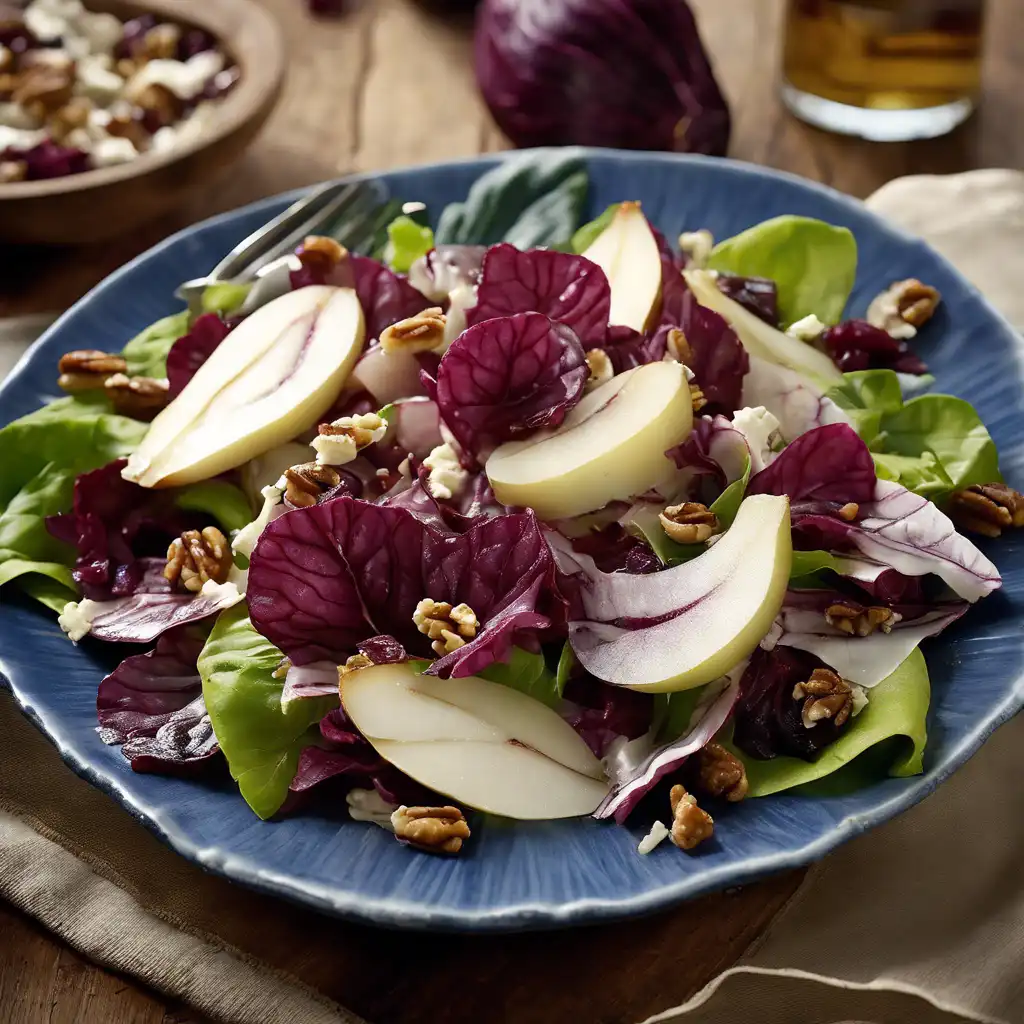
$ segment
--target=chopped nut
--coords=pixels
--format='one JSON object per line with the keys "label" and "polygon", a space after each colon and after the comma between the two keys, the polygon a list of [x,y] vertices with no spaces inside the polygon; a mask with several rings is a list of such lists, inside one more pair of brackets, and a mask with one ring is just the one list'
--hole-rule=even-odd
{"label": "chopped nut", "polygon": [[0,73],[6,73],[14,66],[14,56],[11,50],[2,44],[0,44]]}
{"label": "chopped nut", "polygon": [[63,107],[71,100],[74,81],[74,73],[72,67],[60,67],[46,63],[39,63],[28,68],[19,76],[17,84],[12,93],[12,100],[23,107],[39,120],[44,120],[46,115]]}
{"label": "chopped nut", "polygon": [[695,797],[686,790],[684,786],[677,784],[670,789],[670,804],[673,817],[673,822],[670,835],[673,843],[682,850],[690,850],[713,835],[713,818],[698,806]]}
{"label": "chopped nut", "polygon": [[318,435],[311,443],[317,454],[316,460],[319,465],[342,466],[352,461],[360,450],[383,438],[387,430],[387,422],[376,413],[369,413],[359,415],[342,417],[330,423],[319,424]]}
{"label": "chopped nut", "polygon": [[149,137],[149,133],[142,118],[125,114],[112,117],[106,127],[106,131],[109,136],[128,139],[140,151],[144,148]]}
{"label": "chopped nut", "polygon": [[126,372],[127,364],[124,358],[118,355],[96,350],[77,350],[65,354],[60,359],[58,365],[59,374],[58,385],[62,389],[71,393],[102,388],[110,375]]}
{"label": "chopped nut", "polygon": [[200,530],[187,530],[169,545],[164,575],[172,584],[178,583],[189,592],[198,593],[207,581],[212,580],[217,583],[225,583],[232,564],[231,550],[227,540],[218,528],[210,526]]}
{"label": "chopped nut", "polygon": [[722,745],[713,741],[706,744],[696,755],[696,774],[694,780],[695,787],[713,797],[726,799],[730,802],[738,802],[744,798],[748,790],[748,782],[743,762]]}
{"label": "chopped nut", "polygon": [[0,162],[0,184],[13,183],[23,181],[27,178],[28,166],[26,162],[22,160],[5,160]]}
{"label": "chopped nut", "polygon": [[178,26],[170,23],[161,23],[150,29],[142,39],[142,54],[148,59],[172,59],[176,58],[178,46],[181,38],[181,31]]}
{"label": "chopped nut", "polygon": [[151,83],[141,90],[135,98],[136,104],[143,110],[151,113],[164,125],[172,124],[180,118],[184,111],[183,102],[168,88],[157,83]]}
{"label": "chopped nut", "polygon": [[851,636],[864,637],[872,635],[878,628],[884,633],[891,633],[892,627],[902,619],[899,614],[884,606],[865,607],[854,604],[834,603],[825,610],[824,617],[828,624]]}
{"label": "chopped nut", "polygon": [[137,58],[139,59],[127,58],[122,58],[118,60],[114,66],[114,71],[121,77],[127,80],[132,78],[141,68],[146,62],[145,58]]}
{"label": "chopped nut", "polygon": [[430,637],[432,649],[440,657],[464,646],[466,641],[475,637],[480,623],[471,607],[463,603],[454,607],[448,602],[440,602],[425,598],[418,603],[413,614],[413,621],[418,631]]}
{"label": "chopped nut", "polygon": [[693,359],[693,352],[683,331],[677,328],[672,328],[667,335],[666,341],[667,353],[675,360],[686,365]]}
{"label": "chopped nut", "polygon": [[337,471],[329,466],[320,465],[314,462],[295,465],[284,472],[286,483],[284,496],[287,502],[296,508],[310,507],[316,504],[319,497],[340,483],[341,478]]}
{"label": "chopped nut", "polygon": [[695,383],[691,381],[689,384],[693,412],[697,413],[707,405],[707,400],[701,388]]}
{"label": "chopped nut", "polygon": [[169,403],[169,383],[167,379],[158,379],[140,376],[129,377],[123,373],[117,373],[107,378],[103,385],[116,413],[148,423]]}
{"label": "chopped nut", "polygon": [[659,516],[659,520],[666,533],[671,539],[684,544],[704,542],[718,531],[719,525],[716,515],[704,505],[696,502],[683,502],[685,503],[667,507]]}
{"label": "chopped nut", "polygon": [[1024,495],[1002,483],[991,483],[970,486],[954,493],[949,499],[948,512],[955,524],[960,528],[993,538],[999,537],[1005,528],[1024,526]]}
{"label": "chopped nut", "polygon": [[344,664],[338,667],[339,682],[345,676],[361,669],[373,666],[374,662],[364,654],[358,653],[349,657]]}
{"label": "chopped nut", "polygon": [[838,511],[838,517],[847,522],[853,522],[859,513],[859,505],[853,502],[849,502],[841,507]]}
{"label": "chopped nut", "polygon": [[77,128],[85,126],[88,121],[92,105],[91,101],[84,97],[75,97],[54,113],[48,123],[47,127],[52,137],[57,141],[63,141],[68,134]]}
{"label": "chopped nut", "polygon": [[307,236],[302,243],[301,254],[316,254],[322,257],[331,269],[348,256],[348,250],[333,238],[322,236]]}
{"label": "chopped nut", "polygon": [[385,353],[403,352],[416,353],[440,349],[444,343],[444,332],[446,317],[440,307],[431,307],[413,316],[398,322],[385,329],[380,335],[380,346]]}
{"label": "chopped nut", "polygon": [[831,719],[837,728],[843,726],[850,717],[853,707],[852,686],[831,669],[817,668],[812,673],[808,681],[795,684],[792,696],[794,700],[804,700],[801,716],[804,727],[811,728],[823,719]]}
{"label": "chopped nut", "polygon": [[585,387],[590,390],[612,379],[614,375],[614,368],[611,360],[605,350],[598,348],[586,351],[586,360],[589,370],[589,374]]}
{"label": "chopped nut", "polygon": [[426,852],[453,854],[459,853],[465,839],[471,836],[470,830],[462,811],[455,806],[429,807],[408,807],[402,804],[392,813],[391,822],[397,837]]}
{"label": "chopped nut", "polygon": [[895,282],[872,301],[867,312],[868,322],[895,337],[904,339],[914,337],[917,329],[931,318],[941,299],[940,293],[934,288],[913,278]]}

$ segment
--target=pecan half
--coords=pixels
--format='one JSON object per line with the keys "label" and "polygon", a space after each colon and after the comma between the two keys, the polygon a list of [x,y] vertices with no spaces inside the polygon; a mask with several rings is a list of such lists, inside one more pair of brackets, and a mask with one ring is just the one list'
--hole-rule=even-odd
{"label": "pecan half", "polygon": [[748,790],[748,783],[744,763],[721,744],[711,740],[697,753],[695,760],[694,787],[715,798],[723,798],[730,802],[738,802],[744,798]]}
{"label": "pecan half", "polygon": [[690,850],[713,835],[713,818],[705,811],[698,806],[695,797],[687,791],[683,785],[677,784],[670,789],[670,803],[673,819],[670,835],[672,842],[681,850]]}
{"label": "pecan half", "polygon": [[668,537],[680,543],[697,543],[705,541],[718,531],[719,525],[716,515],[703,504],[694,502],[685,502],[680,504],[667,507],[659,516],[659,520]]}
{"label": "pecan half", "polygon": [[879,628],[885,633],[890,633],[893,626],[902,619],[899,614],[884,606],[865,607],[855,604],[837,603],[826,608],[824,616],[828,624],[851,636],[864,637],[870,636]]}
{"label": "pecan half", "polygon": [[453,607],[449,602],[439,602],[426,598],[418,603],[413,614],[413,621],[419,631],[431,638],[432,648],[439,657],[465,646],[466,641],[475,637],[480,624],[472,608],[463,603]]}
{"label": "pecan half", "polygon": [[107,378],[115,374],[124,373],[128,367],[124,358],[118,355],[97,350],[77,350],[65,354],[60,359],[58,365],[59,374],[58,387],[70,393],[103,388]]}
{"label": "pecan half", "polygon": [[105,391],[117,413],[144,422],[149,422],[169,403],[169,383],[167,379],[158,379],[146,377],[129,377],[122,372],[109,376],[104,383]]}
{"label": "pecan half", "polygon": [[959,528],[990,537],[999,537],[1005,528],[1024,526],[1024,495],[1002,483],[975,484],[956,492],[950,497],[947,510],[950,517]]}
{"label": "pecan half", "polygon": [[461,850],[464,840],[470,838],[471,832],[462,811],[455,806],[427,807],[418,806],[408,807],[402,804],[392,813],[391,821],[396,837],[425,852],[455,854]]}
{"label": "pecan half", "polygon": [[300,247],[299,255],[307,258],[306,262],[311,262],[308,257],[313,257],[313,261],[322,264],[325,270],[332,269],[348,256],[348,250],[334,239],[326,236],[307,236]]}
{"label": "pecan half", "polygon": [[443,346],[446,317],[440,307],[431,307],[414,316],[402,320],[385,329],[380,335],[380,345],[385,353],[405,352],[414,353],[436,350]]}
{"label": "pecan half", "polygon": [[894,282],[872,301],[867,312],[868,322],[897,338],[908,338],[916,335],[916,330],[931,318],[941,300],[939,291],[915,279],[907,279]]}
{"label": "pecan half", "polygon": [[826,668],[816,668],[806,682],[797,683],[792,694],[793,700],[804,700],[801,716],[804,728],[813,728],[820,720],[831,719],[837,727],[842,727],[850,717],[853,709],[853,691],[851,686],[835,672]]}
{"label": "pecan half", "polygon": [[287,502],[297,508],[311,507],[316,504],[319,497],[340,483],[341,478],[338,472],[332,467],[310,462],[291,467],[285,471],[286,486],[284,496]]}
{"label": "pecan half", "polygon": [[178,584],[189,592],[198,593],[206,582],[212,580],[217,583],[225,582],[232,564],[230,545],[221,531],[212,525],[201,530],[188,530],[172,542],[167,551],[167,562],[163,575],[173,584]]}
{"label": "pecan half", "polygon": [[585,356],[589,371],[589,375],[586,384],[586,389],[591,390],[612,379],[614,372],[612,361],[605,350],[598,348],[587,351]]}

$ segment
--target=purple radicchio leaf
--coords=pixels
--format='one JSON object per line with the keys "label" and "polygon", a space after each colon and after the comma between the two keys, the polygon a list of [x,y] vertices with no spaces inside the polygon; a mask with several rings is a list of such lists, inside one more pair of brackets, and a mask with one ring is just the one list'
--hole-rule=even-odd
{"label": "purple radicchio leaf", "polygon": [[624,325],[611,325],[608,329],[604,342],[601,346],[610,358],[615,375],[647,363],[660,361],[665,357],[667,332],[659,330],[652,334],[642,334]]}
{"label": "purple radicchio leaf", "polygon": [[730,484],[744,475],[750,456],[750,450],[745,435],[722,415],[712,417],[703,416],[695,420],[690,436],[681,444],[665,453],[674,461],[680,472],[675,484],[679,494],[689,499],[709,504]]}
{"label": "purple radicchio leaf", "polygon": [[558,426],[582,397],[589,371],[581,344],[572,329],[540,313],[529,312],[487,320],[471,327],[454,340],[441,361],[436,381],[428,384],[438,405],[442,421],[466,453],[482,461],[499,444],[541,428]]}
{"label": "purple radicchio leaf", "polygon": [[748,494],[788,495],[792,502],[834,502],[840,505],[871,501],[875,493],[876,475],[871,453],[864,442],[850,426],[845,424],[832,424],[813,429],[801,435],[784,448],[771,463],[751,478],[747,490]]}
{"label": "purple radicchio leaf", "polygon": [[828,621],[826,611],[839,602],[856,614],[865,611],[868,606],[845,593],[832,590],[789,590],[770,638],[783,647],[792,647],[814,655],[845,679],[868,688],[875,686],[897,669],[924,639],[936,635],[963,615],[970,606],[966,601],[943,600],[930,603],[906,602],[889,604],[896,617],[888,626],[888,631],[878,630],[867,636],[851,636]]}
{"label": "purple radicchio leaf", "polygon": [[889,567],[868,559],[852,556],[835,556],[836,570],[841,578],[853,584],[860,590],[865,592],[879,602],[891,607],[901,603],[923,603],[925,599],[922,577],[909,577]]}
{"label": "purple radicchio leaf", "polygon": [[777,756],[790,756],[809,760],[838,737],[840,731],[831,719],[823,719],[810,728],[804,726],[801,715],[803,701],[793,698],[793,690],[798,683],[807,681],[815,669],[828,666],[813,654],[787,646],[777,645],[772,650],[756,649],[740,681],[740,691],[733,715],[733,742],[742,751],[757,759],[771,759]]}
{"label": "purple radicchio leaf", "polygon": [[488,319],[531,311],[540,313],[571,328],[585,349],[600,345],[607,335],[611,298],[610,287],[602,269],[583,256],[551,250],[536,249],[522,252],[509,244],[503,243],[490,248],[484,258],[476,305],[466,311],[467,327]]}
{"label": "purple radicchio leaf", "polygon": [[532,511],[480,519],[461,535],[423,521],[407,509],[378,505],[343,497],[311,508],[297,510],[271,523],[261,536],[250,562],[247,593],[253,625],[297,665],[328,658],[342,663],[363,639],[389,633],[414,656],[431,657],[430,642],[413,624],[413,611],[422,598],[469,604],[481,624],[475,639],[432,663],[429,672],[442,677],[471,675],[506,657],[514,644],[530,646],[532,636],[549,625],[549,619],[536,609],[552,570],[551,556]]}
{"label": "purple radicchio leaf", "polygon": [[648,544],[627,532],[621,524],[613,523],[599,530],[594,530],[572,539],[571,543],[575,551],[591,557],[599,570],[605,573],[622,572],[634,574],[644,574],[657,571],[662,568],[662,564]]}
{"label": "purple radicchio leaf", "polygon": [[215,313],[207,313],[198,317],[193,323],[188,333],[177,339],[170,348],[166,361],[170,400],[176,399],[198,370],[207,360],[239,321],[237,317],[229,323]]}
{"label": "purple radicchio leaf", "polygon": [[208,525],[178,508],[167,492],[145,488],[123,479],[120,473],[127,461],[122,459],[77,477],[74,486],[72,511],[47,517],[46,526],[51,535],[75,547],[78,553],[72,575],[86,598],[101,601],[133,594],[144,575],[146,557],[165,555],[169,543],[188,528]]}
{"label": "purple radicchio leaf", "polygon": [[821,336],[820,341],[838,368],[844,372],[886,368],[899,372],[919,376],[928,372],[927,366],[910,348],[906,341],[894,338],[885,331],[863,320],[849,320],[828,328]]}
{"label": "purple radicchio leaf", "polygon": [[475,286],[479,283],[483,262],[489,247],[480,245],[441,244],[413,262],[409,270],[408,279],[410,284],[433,302],[440,303],[447,301],[451,293],[457,288],[465,286]]}
{"label": "purple radicchio leaf", "polygon": [[153,736],[136,736],[126,741],[121,749],[124,756],[130,760],[133,770],[139,772],[192,776],[205,773],[219,761],[219,749],[202,693],[189,704],[172,714]]}
{"label": "purple radicchio leaf", "polygon": [[719,273],[716,279],[716,284],[722,293],[771,326],[778,329],[779,325],[777,284],[770,279],[759,277],[748,277]]}
{"label": "purple radicchio leaf", "polygon": [[914,577],[936,574],[960,597],[972,603],[999,588],[1002,582],[997,568],[972,542],[958,533],[953,523],[933,503],[893,482],[879,479],[876,483],[872,500],[860,503],[857,518],[849,522],[839,517],[835,503],[812,502],[805,506],[794,504],[791,509],[794,538],[800,548],[858,552],[868,559],[896,570],[905,576]]}
{"label": "purple radicchio leaf", "polygon": [[709,702],[698,720],[687,733],[675,740],[653,751],[626,775],[614,779],[610,792],[594,813],[595,818],[613,818],[620,824],[624,822],[643,797],[663,779],[680,769],[688,757],[704,747],[726,722],[737,698],[740,683],[733,677],[715,699]]}
{"label": "purple radicchio leaf", "polygon": [[565,702],[561,715],[574,729],[598,758],[603,757],[611,744],[620,737],[630,740],[636,739],[647,733],[651,727],[654,711],[654,699],[652,695],[603,683],[581,670],[567,683],[564,694]]}
{"label": "purple radicchio leaf", "polygon": [[[282,707],[297,699],[337,695],[339,687],[339,667],[334,661],[318,661],[300,665],[288,664],[281,700]],[[369,658],[374,665],[399,663],[408,660],[408,655],[401,643],[386,634],[369,638],[357,645],[358,652]]]}

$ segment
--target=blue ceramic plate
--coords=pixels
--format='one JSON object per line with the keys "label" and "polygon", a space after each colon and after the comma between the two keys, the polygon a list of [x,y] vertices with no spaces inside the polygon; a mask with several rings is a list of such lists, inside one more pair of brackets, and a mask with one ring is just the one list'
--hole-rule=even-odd
{"label": "blue ceramic plate", "polygon": [[[1024,629],[1024,544],[1010,535],[990,551],[1004,573],[1005,586],[940,639],[925,646],[934,689],[924,775],[910,779],[883,779],[861,790],[827,797],[785,794],[731,806],[717,817],[715,841],[689,857],[666,845],[647,858],[636,854],[639,832],[587,820],[485,827],[458,860],[412,855],[379,829],[306,814],[276,823],[257,821],[231,784],[217,785],[133,773],[117,748],[103,746],[95,732],[95,693],[102,670],[95,647],[72,647],[51,615],[8,594],[0,611],[0,667],[20,704],[56,744],[73,769],[109,793],[185,856],[234,880],[345,916],[386,925],[473,930],[527,929],[591,922],[642,913],[808,862],[919,801],[976,751],[987,735],[1024,705]],[[853,229],[862,256],[851,310],[862,314],[870,298],[895,278],[917,277],[940,288],[944,301],[937,323],[930,327],[921,346],[941,388],[973,401],[996,438],[1010,482],[1024,484],[1021,343],[1007,323],[937,254],[868,213],[860,203],[802,180],[751,166],[699,158],[593,151],[589,153],[591,214],[620,199],[640,199],[647,214],[668,236],[704,225],[723,238],[775,214],[806,214]],[[67,313],[38,343],[0,391],[0,424],[28,412],[53,395],[57,355],[81,347],[117,350],[136,332],[176,308],[172,293],[180,282],[208,269],[236,242],[285,206],[283,196],[228,214],[176,235],[114,274]],[[397,197],[424,200],[435,214],[448,202],[464,198],[469,186],[497,157],[395,172],[381,176]]]}

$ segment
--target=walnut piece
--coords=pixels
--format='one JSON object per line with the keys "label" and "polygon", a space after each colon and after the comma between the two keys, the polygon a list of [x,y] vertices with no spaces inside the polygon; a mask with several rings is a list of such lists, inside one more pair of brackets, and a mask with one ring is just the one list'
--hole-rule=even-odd
{"label": "walnut piece", "polygon": [[712,797],[725,799],[730,802],[738,802],[744,798],[748,790],[748,783],[744,763],[721,744],[711,741],[700,750],[695,758],[696,770],[694,786]]}
{"label": "walnut piece", "polygon": [[699,413],[708,403],[703,391],[695,382],[691,381],[689,384],[693,413]]}
{"label": "walnut piece", "polygon": [[612,362],[606,351],[596,347],[586,352],[586,360],[589,370],[589,374],[586,384],[586,389],[591,390],[611,380],[614,375],[614,370]]}
{"label": "walnut piece", "polygon": [[232,564],[230,545],[221,531],[212,525],[201,530],[188,530],[172,542],[167,551],[167,563],[163,575],[173,584],[178,583],[189,592],[198,593],[206,582],[212,580],[217,583],[225,583]]}
{"label": "walnut piece", "polygon": [[43,121],[48,114],[58,110],[71,100],[74,86],[74,71],[72,66],[62,67],[47,63],[39,63],[26,68],[20,76],[12,94],[13,102],[20,105],[32,116]]}
{"label": "walnut piece", "polygon": [[692,350],[683,331],[678,328],[673,328],[668,331],[666,341],[667,353],[674,359],[686,365],[693,359]]}
{"label": "walnut piece", "polygon": [[900,621],[901,616],[887,607],[879,606],[864,607],[856,604],[848,604],[837,602],[826,608],[824,616],[828,624],[851,636],[864,637],[872,635],[878,628],[884,633],[890,633],[894,625]]}
{"label": "walnut piece", "polygon": [[178,48],[181,37],[181,31],[178,26],[170,23],[161,23],[148,30],[145,34],[142,41],[142,55],[148,59],[176,59]]}
{"label": "walnut piece", "polygon": [[332,466],[318,465],[315,461],[290,467],[284,474],[286,485],[284,495],[286,501],[296,508],[310,507],[316,504],[319,497],[340,483],[341,477]]}
{"label": "walnut piece", "polygon": [[793,700],[804,700],[801,716],[804,728],[813,728],[820,720],[831,719],[837,728],[843,726],[850,717],[853,707],[852,686],[831,669],[817,667],[806,682],[797,683],[793,691]]}
{"label": "walnut piece", "polygon": [[1017,528],[1024,526],[1024,495],[1002,483],[989,483],[972,485],[955,493],[950,497],[947,511],[950,517],[959,528],[994,538],[999,537],[1004,529],[1012,527]]}
{"label": "walnut piece", "polygon": [[348,250],[334,239],[326,236],[306,236],[300,248],[300,254],[305,256],[314,255],[318,258],[318,262],[322,262],[326,269],[332,269],[348,256]]}
{"label": "walnut piece", "polygon": [[184,102],[167,87],[158,83],[154,82],[145,86],[134,98],[136,105],[145,111],[153,113],[162,125],[169,125],[179,120],[184,112]]}
{"label": "walnut piece", "polygon": [[839,518],[847,522],[851,522],[855,520],[859,513],[859,505],[853,502],[849,502],[838,509],[838,513]]}
{"label": "walnut piece", "polygon": [[453,607],[449,602],[440,602],[425,598],[418,603],[413,614],[413,621],[419,631],[432,639],[431,647],[440,658],[464,646],[466,641],[475,637],[480,624],[472,608],[463,603]]}
{"label": "walnut piece", "polygon": [[124,358],[118,355],[96,350],[77,350],[65,354],[60,359],[58,365],[59,374],[58,385],[61,389],[70,393],[103,388],[108,377],[126,371],[127,364]]}
{"label": "walnut piece", "polygon": [[116,373],[107,378],[103,385],[116,413],[144,422],[152,421],[159,412],[169,403],[169,380],[144,377],[129,377],[123,373]]}
{"label": "walnut piece", "polygon": [[444,344],[446,316],[440,307],[431,307],[413,316],[400,321],[385,329],[380,335],[380,346],[387,355],[398,352],[414,353],[440,350]]}
{"label": "walnut piece", "polygon": [[896,338],[907,339],[915,336],[917,329],[931,318],[941,299],[940,293],[934,288],[914,279],[906,279],[893,283],[872,301],[867,312],[867,321]]}
{"label": "walnut piece", "polygon": [[719,525],[716,515],[704,505],[696,502],[683,502],[685,503],[667,507],[659,516],[659,520],[667,535],[673,540],[683,544],[704,542],[718,531]]}
{"label": "walnut piece", "polygon": [[70,132],[78,128],[84,127],[88,121],[92,106],[91,101],[85,97],[73,97],[69,102],[53,113],[47,125],[50,135],[58,142],[63,141]]}
{"label": "walnut piece", "polygon": [[375,412],[353,416],[342,417],[330,423],[321,423],[318,428],[318,436],[313,440],[312,446],[317,453],[316,461],[319,465],[340,466],[346,464],[354,459],[358,451],[383,438],[387,430],[387,422]]}
{"label": "walnut piece", "polygon": [[673,816],[673,822],[670,833],[671,840],[678,848],[689,851],[713,835],[713,818],[705,811],[698,806],[695,797],[687,791],[683,785],[677,784],[670,789],[670,805]]}
{"label": "walnut piece", "polygon": [[464,840],[470,837],[470,830],[462,811],[455,806],[427,807],[401,805],[392,813],[391,821],[396,837],[425,852],[455,854],[461,850]]}

